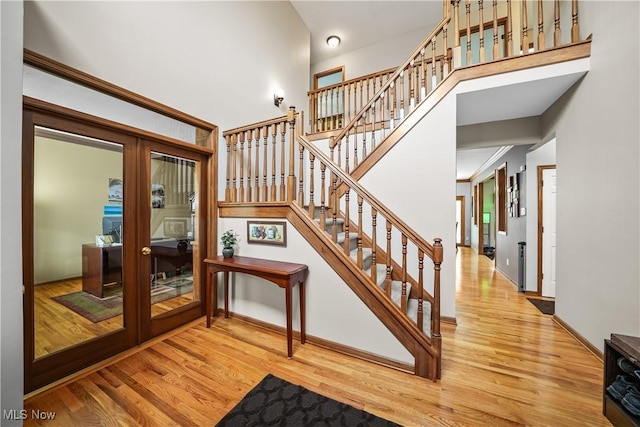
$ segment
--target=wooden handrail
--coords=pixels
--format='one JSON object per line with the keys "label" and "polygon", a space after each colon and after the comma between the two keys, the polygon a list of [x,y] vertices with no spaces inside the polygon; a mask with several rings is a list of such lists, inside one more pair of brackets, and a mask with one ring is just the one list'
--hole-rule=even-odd
{"label": "wooden handrail", "polygon": [[[444,2],[444,18],[367,101],[362,103],[362,108],[349,119],[348,114],[354,114],[345,108],[345,115],[338,106],[326,117],[331,121],[329,146],[332,151],[332,159],[348,173],[352,173],[369,156],[380,146],[419,104],[423,103],[453,70],[530,54],[563,46],[560,27],[561,0],[554,0],[554,44],[548,48],[545,44],[543,0],[537,0],[537,7],[528,4],[531,0],[514,1],[510,0],[492,1],[490,6],[492,10],[486,14],[489,21],[485,22],[485,2],[481,0],[452,0]],[[571,0],[571,43],[579,43],[578,0]],[[492,48],[485,49],[485,30],[493,31]],[[472,51],[471,38],[479,33],[477,51]],[[448,47],[449,39],[447,35],[449,30],[453,31],[453,48]],[[537,21],[537,35],[532,34],[536,28],[528,23]],[[520,23],[519,28],[513,28],[516,16]],[[504,41],[500,43],[499,32],[503,32]],[[314,108],[316,101],[310,102],[310,107]],[[548,23],[547,27],[550,34],[552,26]],[[331,101],[338,101],[333,94]],[[345,127],[340,126],[346,121]]]}
{"label": "wooden handrail", "polygon": [[297,141],[318,160],[322,161],[326,168],[339,179],[343,183],[348,182],[351,189],[364,198],[377,213],[387,218],[392,219],[394,225],[401,233],[405,235],[426,253],[429,258],[433,259],[434,255],[433,246],[425,240],[392,212],[368,191],[357,182],[354,181],[325,154],[312,144],[303,136],[298,136]]}

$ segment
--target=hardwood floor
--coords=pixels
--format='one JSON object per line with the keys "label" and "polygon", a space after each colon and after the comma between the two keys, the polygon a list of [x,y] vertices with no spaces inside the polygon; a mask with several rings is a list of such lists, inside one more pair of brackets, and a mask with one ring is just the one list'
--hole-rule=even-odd
{"label": "hardwood floor", "polygon": [[443,365],[441,382],[435,382],[332,352],[308,343],[303,346],[294,339],[294,357],[286,359],[286,336],[253,326],[236,319],[215,318],[211,329],[204,328],[204,319],[159,340],[139,351],[66,384],[27,399],[24,409],[57,413],[53,421],[39,421],[29,417],[23,425],[71,426],[78,425],[213,426],[254,386],[268,373],[403,425],[411,426],[454,425],[477,426],[603,426],[610,425],[602,413],[602,363],[554,322],[550,315],[543,315],[500,274],[495,272],[488,258],[475,256],[469,248],[460,248],[457,255],[457,325],[443,324]]}

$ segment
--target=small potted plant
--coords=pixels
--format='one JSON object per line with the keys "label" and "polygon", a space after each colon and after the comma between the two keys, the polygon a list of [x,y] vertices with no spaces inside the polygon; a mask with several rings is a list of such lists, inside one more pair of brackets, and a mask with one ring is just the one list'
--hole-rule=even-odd
{"label": "small potted plant", "polygon": [[233,228],[224,232],[221,236],[220,240],[223,247],[222,253],[224,258],[228,258],[233,257],[234,251],[233,247],[238,241],[238,234],[233,231]]}

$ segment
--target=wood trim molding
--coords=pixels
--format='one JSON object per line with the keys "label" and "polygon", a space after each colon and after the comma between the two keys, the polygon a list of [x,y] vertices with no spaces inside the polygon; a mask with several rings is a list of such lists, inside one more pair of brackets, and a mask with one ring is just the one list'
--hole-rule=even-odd
{"label": "wood trim molding", "polygon": [[345,66],[339,66],[334,68],[322,71],[314,74],[313,79],[313,86],[314,90],[318,90],[318,80],[323,77],[340,72],[341,74],[341,79],[343,83],[345,79]]}
{"label": "wood trim molding", "polygon": [[24,49],[24,63],[90,88],[133,104],[191,125],[211,131],[217,131],[218,127],[215,125],[143,96],[64,64],[44,56],[28,49]]}
{"label": "wood trim molding", "polygon": [[[306,334],[306,339],[307,343],[331,350],[345,355],[395,369],[404,372],[414,374],[414,366],[387,359],[381,356],[321,338]],[[269,323],[244,315],[232,312],[229,312],[229,316],[234,319],[286,336],[286,328]],[[224,310],[220,308],[215,312],[216,316],[212,319],[215,321],[220,321],[224,314]],[[293,331],[293,335],[299,345],[300,335],[298,331]]]}
{"label": "wood trim molding", "polygon": [[554,314],[552,320],[562,328],[568,333],[582,345],[598,359],[604,363],[604,356],[603,352],[593,345],[585,338],[565,322],[556,314]]}
{"label": "wood trim molding", "polygon": [[538,297],[542,295],[542,284],[543,276],[542,278],[543,264],[543,171],[547,169],[555,169],[557,165],[539,165],[537,168],[537,190],[538,194],[537,219],[537,233],[538,237],[537,244],[537,281],[536,279],[537,287],[535,293]]}

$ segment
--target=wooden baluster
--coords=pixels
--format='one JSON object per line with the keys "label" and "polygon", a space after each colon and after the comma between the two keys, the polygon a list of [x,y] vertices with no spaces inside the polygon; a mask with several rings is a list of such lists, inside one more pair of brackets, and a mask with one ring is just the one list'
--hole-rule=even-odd
{"label": "wooden baluster", "polygon": [[247,133],[247,180],[246,195],[245,200],[248,202],[252,202],[252,182],[253,178],[252,173],[252,148],[253,130],[248,130]]}
{"label": "wooden baluster", "polygon": [[231,201],[231,189],[230,187],[231,183],[230,179],[231,173],[231,135],[226,135],[225,137],[227,150],[226,155],[226,160],[227,164],[226,169],[226,178],[225,197],[225,201]]}
{"label": "wooden baluster", "polygon": [[358,225],[357,248],[357,255],[356,259],[358,268],[361,269],[363,268],[363,255],[362,251],[363,231],[362,213],[363,209],[362,204],[363,206],[363,200],[362,196],[358,195],[357,199],[358,209]]}
{"label": "wooden baluster", "polygon": [[423,308],[423,298],[424,286],[423,282],[424,258],[424,252],[420,249],[418,249],[418,300],[417,323],[418,327],[420,331],[424,332],[423,323],[423,315],[424,317]]}
{"label": "wooden baluster", "polygon": [[407,310],[407,237],[403,232],[402,237],[402,289],[401,296],[402,294],[401,303],[401,311],[406,314]]}
{"label": "wooden baluster", "polygon": [[538,50],[541,51],[545,49],[544,23],[543,2],[545,0],[538,0],[538,37],[537,41],[538,45]]}
{"label": "wooden baluster", "polygon": [[310,110],[309,119],[309,125],[311,129],[311,133],[315,133],[318,132],[317,124],[318,120],[318,114],[316,106],[317,106],[317,93],[313,92],[309,97],[309,112]]}
{"label": "wooden baluster", "polygon": [[347,186],[344,196],[345,196],[345,202],[344,225],[344,236],[343,249],[345,254],[350,255],[349,231],[350,215],[350,190]]}
{"label": "wooden baluster", "polygon": [[376,144],[375,137],[375,106],[376,104],[374,103],[369,110],[372,116],[370,121],[371,125],[371,151],[372,153],[375,148]]}
{"label": "wooden baluster", "polygon": [[377,229],[376,231],[377,223],[377,210],[373,207],[371,208],[372,224],[371,244],[372,246],[372,257],[371,278],[373,282],[377,285],[377,267],[376,269],[377,261]]}
{"label": "wooden baluster", "polygon": [[339,208],[338,206],[339,204],[337,186],[338,188],[337,181],[337,176],[333,172],[331,173],[332,177],[331,181],[332,185],[331,193],[332,195],[332,202],[330,208],[332,212],[332,241],[337,243],[337,213]]}
{"label": "wooden baluster", "polygon": [[345,158],[344,169],[348,175],[350,172],[350,152],[349,148],[350,138],[350,132],[346,132],[348,133],[345,136]]}
{"label": "wooden baluster", "polygon": [[527,54],[529,50],[528,29],[528,23],[527,0],[521,2],[522,14],[522,24],[521,47],[521,54]]}
{"label": "wooden baluster", "polygon": [[309,204],[308,209],[309,215],[313,220],[315,217],[314,191],[315,184],[314,181],[314,176],[315,158],[314,154],[310,152],[309,155],[310,166],[309,173]]}
{"label": "wooden baluster", "polygon": [[[453,0],[454,12],[454,37],[453,60],[453,69],[459,68],[461,65],[461,44],[460,35],[459,12],[459,4],[460,0]],[[433,62],[431,65],[434,66]]]}
{"label": "wooden baluster", "polygon": [[360,104],[358,108],[356,108],[356,111],[360,111],[362,108],[364,104],[363,99],[363,82],[364,81],[360,80]]}
{"label": "wooden baluster", "polygon": [[426,97],[427,92],[426,81],[427,78],[426,73],[427,73],[425,61],[425,48],[422,48],[420,53],[421,57],[420,85],[421,86],[420,93],[420,101],[424,100]]}
{"label": "wooden baluster", "polygon": [[262,201],[268,201],[267,180],[268,158],[268,127],[264,125],[263,130],[263,179],[262,184],[263,182],[262,189]]}
{"label": "wooden baluster", "polygon": [[322,94],[323,100],[322,107],[323,111],[322,120],[322,131],[327,131],[328,129],[329,114],[328,116],[329,109],[328,111],[329,95],[328,90],[323,90]]}
{"label": "wooden baluster", "polygon": [[232,148],[233,146],[232,161],[233,166],[232,175],[232,200],[233,202],[237,201],[237,143],[237,136],[235,133],[232,137]]}
{"label": "wooden baluster", "polygon": [[451,70],[450,58],[448,50],[448,34],[447,25],[443,29],[443,59],[444,63],[443,70],[443,78],[449,74]]}
{"label": "wooden baluster", "polygon": [[580,41],[579,29],[578,8],[578,0],[572,0],[572,17],[571,38],[571,42],[576,43]]}
{"label": "wooden baluster", "polygon": [[271,182],[271,189],[270,193],[271,201],[275,201],[277,196],[276,195],[277,186],[276,183],[276,168],[277,170],[276,162],[277,140],[277,124],[271,124],[272,134],[272,168],[271,175],[272,173]]}
{"label": "wooden baluster", "polygon": [[245,159],[244,152],[244,142],[245,132],[243,131],[239,133],[240,150],[239,161],[240,165],[239,188],[239,200],[242,204],[244,201],[244,157]]}
{"label": "wooden baluster", "polygon": [[286,120],[280,123],[281,141],[281,148],[280,152],[281,160],[280,175],[281,173],[280,186],[280,192],[279,201],[286,201],[285,176],[285,169],[286,165],[285,161],[286,143]]}
{"label": "wooden baluster", "polygon": [[345,116],[345,120],[344,122],[345,124],[350,122],[352,116],[351,101],[351,93],[353,84],[349,83],[346,88],[346,104],[343,109]]}
{"label": "wooden baluster", "polygon": [[295,107],[291,106],[289,109],[287,115],[287,121],[290,125],[289,138],[289,174],[287,180],[287,200],[292,203],[295,193],[295,168],[294,164],[295,142],[296,135],[295,134]]}
{"label": "wooden baluster", "polygon": [[321,161],[320,165],[321,169],[321,186],[320,215],[319,221],[320,223],[320,227],[323,232],[326,230],[326,194],[325,177],[325,173],[326,167],[325,163]]}
{"label": "wooden baluster", "polygon": [[260,190],[259,192],[260,185],[260,181],[259,177],[260,173],[260,148],[261,128],[255,128],[255,166],[254,189],[254,201],[259,203],[260,199]]}
{"label": "wooden baluster", "polygon": [[560,0],[555,0],[554,7],[554,47],[558,47],[562,45],[562,40],[560,24]]}
{"label": "wooden baluster", "polygon": [[507,0],[507,57],[513,57],[513,32],[512,30],[513,26],[512,13],[512,9],[511,0]]}
{"label": "wooden baluster", "polygon": [[362,115],[361,118],[363,122],[362,139],[363,137],[362,148],[362,152],[361,156],[363,161],[366,158],[367,154],[367,121],[368,111],[365,110]]}
{"label": "wooden baluster", "polygon": [[395,108],[396,104],[395,93],[395,81],[391,81],[389,88],[390,92],[390,98],[388,102],[390,103],[390,129],[393,130],[395,125]]}
{"label": "wooden baluster", "polygon": [[399,88],[400,94],[400,120],[401,122],[404,118],[405,109],[404,96],[404,90],[405,70],[402,70],[399,75],[400,81],[400,90]]}
{"label": "wooden baluster", "polygon": [[[382,92],[380,97],[379,106],[379,119],[381,124],[381,128],[383,132],[383,137],[384,135],[384,92]],[[383,77],[381,74],[379,84],[380,82],[380,88],[382,88],[384,84]]]}
{"label": "wooden baluster", "polygon": [[389,299],[391,298],[391,291],[392,281],[391,274],[392,270],[391,233],[391,223],[387,218],[386,223],[386,238],[387,242],[386,255],[386,268],[385,287],[385,291]]}
{"label": "wooden baluster", "polygon": [[329,105],[329,130],[334,130],[336,127],[336,113],[334,110],[335,92],[335,88],[332,87],[329,91],[329,98],[330,96]]}
{"label": "wooden baluster", "polygon": [[304,160],[304,147],[301,143],[299,146],[299,177],[298,194],[298,198],[297,203],[299,207],[303,207],[304,201],[304,173],[305,169]]}
{"label": "wooden baluster", "polygon": [[483,0],[478,0],[479,12],[479,62],[484,64],[485,60],[485,51],[484,32],[484,28],[483,5]]}
{"label": "wooden baluster", "polygon": [[354,140],[353,145],[353,169],[357,168],[358,164],[358,140],[357,125],[358,127],[357,121],[356,123],[349,132],[349,134],[353,135]]}
{"label": "wooden baluster", "polygon": [[466,16],[466,35],[467,39],[466,46],[466,65],[468,66],[472,64],[471,36],[471,16],[470,12],[471,6],[471,0],[465,0]]}
{"label": "wooden baluster", "polygon": [[433,291],[434,301],[431,312],[431,335],[432,339],[439,339],[441,335],[440,332],[440,280],[441,264],[443,260],[443,253],[442,240],[438,238],[434,239],[433,249],[434,279]]}
{"label": "wooden baluster", "polygon": [[414,75],[414,60],[411,60],[409,64],[409,111],[412,111],[415,106],[415,101],[414,84],[413,79]]}
{"label": "wooden baluster", "polygon": [[493,8],[492,6],[493,12],[493,60],[500,59],[499,42],[498,30],[497,15],[497,0],[493,0]]}
{"label": "wooden baluster", "polygon": [[432,59],[432,75],[431,90],[434,90],[437,84],[436,65],[436,43],[437,41],[435,37],[434,37],[431,42],[432,48],[432,56],[431,61]]}

